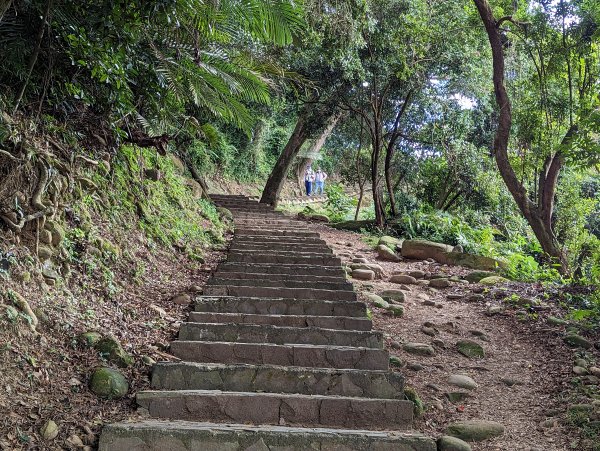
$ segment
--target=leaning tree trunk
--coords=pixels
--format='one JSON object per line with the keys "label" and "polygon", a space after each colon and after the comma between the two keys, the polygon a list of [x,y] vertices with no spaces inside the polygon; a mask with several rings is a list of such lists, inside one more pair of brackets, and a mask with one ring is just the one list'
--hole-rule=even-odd
{"label": "leaning tree trunk", "polygon": [[308,137],[307,125],[303,117],[299,117],[294,130],[291,135],[283,151],[279,157],[267,181],[259,202],[276,206],[282,188],[289,169],[293,160],[297,155]]}
{"label": "leaning tree trunk", "polygon": [[[543,176],[544,189],[538,194],[540,202],[536,204],[529,199],[526,189],[520,182],[510,163],[508,153],[508,145],[512,121],[511,104],[504,83],[505,62],[501,37],[499,30],[502,21],[497,21],[487,0],[474,0],[487,33],[492,51],[493,63],[493,78],[495,95],[499,110],[498,124],[493,146],[494,154],[499,171],[506,185],[523,215],[528,222],[544,251],[554,260],[560,263],[562,272],[567,272],[567,260],[552,229],[551,219],[555,192],[562,159],[559,153],[552,157]],[[571,135],[575,131],[570,131],[566,135]]]}

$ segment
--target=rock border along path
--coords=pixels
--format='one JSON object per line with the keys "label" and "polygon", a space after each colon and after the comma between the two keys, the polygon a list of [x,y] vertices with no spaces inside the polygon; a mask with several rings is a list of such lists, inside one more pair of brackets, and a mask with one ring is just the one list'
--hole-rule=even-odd
{"label": "rock border along path", "polygon": [[388,370],[389,356],[383,349],[381,333],[372,331],[364,303],[359,302],[351,284],[347,282],[339,260],[313,230],[304,223],[289,218],[243,196],[213,196],[217,204],[230,210],[234,216],[235,233],[227,261],[220,265],[197,300],[188,322],[182,325],[178,340],[172,343],[170,352],[183,361],[158,363],[153,370],[152,390],[137,393],[137,403],[149,412],[150,419],[141,422],[112,424],[104,427],[99,446],[100,451],[129,450],[275,450],[306,449],[435,451],[434,439],[410,431],[413,418],[413,403],[404,399],[404,379]]}

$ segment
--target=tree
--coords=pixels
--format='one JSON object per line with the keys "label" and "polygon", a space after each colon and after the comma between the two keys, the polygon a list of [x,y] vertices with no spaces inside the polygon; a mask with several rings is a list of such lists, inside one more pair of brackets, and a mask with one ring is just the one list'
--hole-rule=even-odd
{"label": "tree", "polygon": [[[554,42],[553,48],[563,58],[560,62],[546,54],[538,41],[533,50],[529,48],[529,54],[536,69],[537,81],[540,94],[540,110],[545,120],[538,122],[539,136],[543,135],[543,139],[530,134],[524,142],[529,145],[537,139],[552,148],[551,152],[544,148],[543,164],[537,176],[538,180],[533,193],[529,192],[522,179],[518,177],[511,162],[509,148],[513,119],[512,106],[505,84],[505,52],[509,46],[503,26],[508,25],[514,28],[527,30],[532,24],[517,20],[516,16],[508,15],[496,19],[488,0],[474,0],[477,9],[486,31],[492,52],[494,93],[498,107],[498,123],[493,145],[493,152],[500,174],[524,217],[531,227],[544,251],[559,265],[564,273],[568,271],[568,258],[553,230],[553,219],[556,191],[560,173],[569,153],[577,145],[580,128],[576,115],[580,120],[588,116],[593,104],[590,100],[591,88],[598,76],[592,64],[597,62],[589,54],[591,47],[582,33],[573,33],[573,37],[579,37],[578,41],[569,43],[565,22],[565,10],[562,11],[562,24],[558,29],[548,22],[548,17],[534,17],[547,34],[562,37]],[[565,103],[567,114],[557,118],[550,110],[557,107],[552,104],[551,96],[562,92],[568,92]],[[574,75],[572,60],[576,56],[579,68],[579,78]],[[557,142],[547,139],[548,135],[556,136],[559,130],[563,130],[562,138]],[[575,82],[579,87],[579,100],[573,95]],[[584,54],[574,55],[573,49],[577,49]],[[550,87],[557,90],[550,95]],[[566,2],[559,2],[563,7]]]}

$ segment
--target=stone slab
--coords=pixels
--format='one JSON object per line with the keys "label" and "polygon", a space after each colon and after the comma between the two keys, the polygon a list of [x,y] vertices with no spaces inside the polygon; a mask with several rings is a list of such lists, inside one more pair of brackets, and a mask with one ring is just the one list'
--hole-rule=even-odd
{"label": "stone slab", "polygon": [[171,343],[171,353],[182,360],[193,362],[235,364],[239,363],[310,367],[348,369],[388,370],[389,354],[382,349],[333,346],[320,346],[304,344],[286,345],[248,343],[214,342],[187,341],[178,340]]}
{"label": "stone slab", "polygon": [[229,323],[202,323],[186,322],[181,325],[179,333],[179,339],[189,341],[210,341],[244,343],[295,344],[329,345],[340,346],[349,346],[382,349],[383,345],[382,333],[373,331],[355,331],[328,329],[309,327],[305,328],[287,327],[281,327],[270,325],[241,324]]}
{"label": "stone slab", "polygon": [[328,290],[321,289],[301,288],[263,287],[220,285],[208,285],[203,290],[203,295],[214,296],[258,297],[267,298],[283,298],[313,300],[346,301],[352,302],[357,300],[357,294],[352,291]]}
{"label": "stone slab", "polygon": [[437,451],[436,443],[433,439],[417,433],[379,432],[360,430],[346,430],[322,428],[299,428],[280,426],[261,426],[185,422],[172,421],[149,420],[137,423],[120,423],[106,426],[100,438],[99,451],[260,451],[264,450],[279,451],[307,450],[366,451]]}

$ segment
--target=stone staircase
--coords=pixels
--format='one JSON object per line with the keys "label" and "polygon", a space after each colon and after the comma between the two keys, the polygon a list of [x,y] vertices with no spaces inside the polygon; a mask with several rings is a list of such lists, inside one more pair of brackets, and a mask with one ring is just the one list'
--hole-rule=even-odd
{"label": "stone staircase", "polygon": [[403,398],[403,377],[388,370],[389,355],[383,348],[382,334],[372,330],[371,322],[366,316],[366,305],[358,300],[351,284],[347,282],[339,260],[319,237],[304,223],[290,219],[242,196],[213,196],[216,203],[231,210],[234,216],[235,234],[227,261],[221,264],[196,302],[188,322],[182,325],[178,339],[171,344],[171,353],[183,361],[158,363],[152,373],[152,390],[138,392],[137,403],[149,412],[150,419],[141,422],[112,424],[105,427],[100,440],[99,450],[279,450],[397,450],[436,451],[435,440],[410,431],[413,418],[413,404]]}

